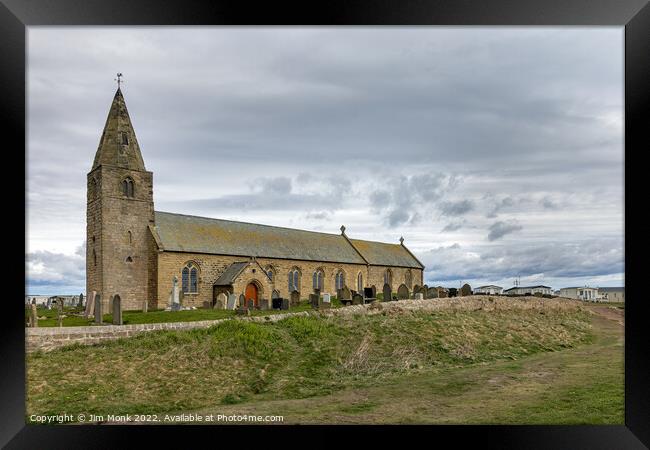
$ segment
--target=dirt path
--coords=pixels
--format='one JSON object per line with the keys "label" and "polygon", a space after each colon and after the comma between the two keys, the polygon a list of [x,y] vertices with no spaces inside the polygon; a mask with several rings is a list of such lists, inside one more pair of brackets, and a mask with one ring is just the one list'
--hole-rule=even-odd
{"label": "dirt path", "polygon": [[587,308],[596,314],[609,320],[613,320],[624,327],[624,310],[616,307],[606,306],[587,306]]}

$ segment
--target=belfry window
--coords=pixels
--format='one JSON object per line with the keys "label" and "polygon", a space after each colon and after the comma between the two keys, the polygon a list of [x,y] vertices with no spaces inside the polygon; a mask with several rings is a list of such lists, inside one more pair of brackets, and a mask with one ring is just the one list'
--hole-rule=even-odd
{"label": "belfry window", "polygon": [[127,197],[132,198],[134,197],[134,184],[133,180],[129,177],[128,177],[122,181],[122,191],[123,195]]}
{"label": "belfry window", "polygon": [[198,293],[198,268],[194,264],[190,262],[183,268],[182,273],[182,289],[183,293]]}
{"label": "belfry window", "polygon": [[125,132],[121,132],[121,144],[124,145],[128,145],[129,143],[128,138],[128,134]]}

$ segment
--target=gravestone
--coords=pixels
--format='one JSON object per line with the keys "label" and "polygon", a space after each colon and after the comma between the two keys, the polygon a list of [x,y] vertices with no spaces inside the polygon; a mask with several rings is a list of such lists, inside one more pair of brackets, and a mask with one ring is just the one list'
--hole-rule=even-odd
{"label": "gravestone", "polygon": [[460,290],[460,296],[468,296],[472,295],[471,285],[467,284],[467,283],[463,285]]}
{"label": "gravestone", "polygon": [[143,300],[143,304],[142,311],[143,313],[147,313],[148,311],[148,302],[145,298],[145,300]]}
{"label": "gravestone", "polygon": [[283,303],[282,300],[284,299],[280,298],[275,298],[271,300],[271,305],[272,309],[277,310],[283,309],[282,308]]}
{"label": "gravestone", "polygon": [[228,295],[227,304],[227,309],[229,310],[233,310],[236,308],[237,296],[234,294],[230,294]]}
{"label": "gravestone", "polygon": [[218,294],[215,302],[214,309],[225,309],[225,308],[227,304],[227,296],[223,293],[219,293],[221,294]]}
{"label": "gravestone", "polygon": [[408,299],[409,297],[409,291],[405,284],[401,284],[398,289],[397,291],[398,299]]}
{"label": "gravestone", "polygon": [[383,301],[391,301],[392,299],[392,293],[391,286],[388,284],[384,284],[383,289]]}
{"label": "gravestone", "polygon": [[102,324],[103,322],[102,311],[101,296],[99,295],[95,295],[94,302],[94,323],[98,324]]}
{"label": "gravestone", "polygon": [[269,308],[269,300],[264,298],[260,300],[259,305],[259,309],[262,310],[268,310]]}
{"label": "gravestone", "polygon": [[113,298],[112,307],[112,321],[113,325],[123,325],[122,316],[121,299],[119,295],[115,295]]}
{"label": "gravestone", "polygon": [[320,295],[314,294],[310,294],[309,296],[309,300],[311,305],[313,309],[319,309],[320,305]]}
{"label": "gravestone", "polygon": [[31,306],[31,316],[30,314],[31,320],[31,327],[38,327],[38,320],[37,307],[35,303],[32,303]]}
{"label": "gravestone", "polygon": [[86,308],[84,313],[84,317],[88,318],[94,314],[94,307],[95,303],[96,291],[92,291],[90,296],[86,301]]}
{"label": "gravestone", "polygon": [[424,299],[430,298],[428,296],[428,286],[426,285],[425,284],[422,288],[421,292],[422,292]]}
{"label": "gravestone", "polygon": [[438,294],[439,298],[447,298],[448,296],[448,292],[444,288],[440,287],[436,290],[438,290]]}
{"label": "gravestone", "polygon": [[78,307],[83,307],[83,303],[84,297],[82,292],[79,297]]}
{"label": "gravestone", "polygon": [[247,308],[251,310],[255,309],[255,303],[253,299],[248,299],[247,304]]}
{"label": "gravestone", "polygon": [[415,294],[415,299],[418,300],[423,300],[424,298],[423,293],[421,292]]}
{"label": "gravestone", "polygon": [[364,304],[364,300],[362,295],[358,294],[354,294],[352,298],[352,304],[355,305],[359,305]]}
{"label": "gravestone", "polygon": [[434,287],[430,287],[432,288],[428,288],[428,298],[438,298],[438,290]]}
{"label": "gravestone", "polygon": [[328,293],[324,293],[322,297],[322,300],[321,307],[327,309],[331,308],[331,295]]}
{"label": "gravestone", "polygon": [[300,302],[300,294],[297,290],[293,290],[295,291],[292,291],[290,296],[291,306],[298,306]]}
{"label": "gravestone", "polygon": [[338,299],[349,300],[352,298],[350,290],[347,286],[344,286],[342,290],[341,297]]}
{"label": "gravestone", "polygon": [[373,290],[370,286],[370,288],[366,287],[363,291],[363,296],[366,298],[374,298],[373,294]]}
{"label": "gravestone", "polygon": [[373,285],[371,287],[371,294],[370,298],[376,298],[376,287],[377,286]]}
{"label": "gravestone", "polygon": [[62,328],[63,312],[63,299],[57,299],[56,302],[57,318],[58,326]]}
{"label": "gravestone", "polygon": [[241,293],[238,299],[238,307],[244,307],[246,306],[246,302],[245,295]]}
{"label": "gravestone", "polygon": [[316,295],[320,296],[320,290],[319,288],[315,288],[313,293]]}
{"label": "gravestone", "polygon": [[250,311],[248,308],[244,307],[238,307],[236,310],[236,315],[243,315],[250,316]]}
{"label": "gravestone", "polygon": [[289,299],[287,299],[281,298],[281,309],[284,310],[289,310]]}

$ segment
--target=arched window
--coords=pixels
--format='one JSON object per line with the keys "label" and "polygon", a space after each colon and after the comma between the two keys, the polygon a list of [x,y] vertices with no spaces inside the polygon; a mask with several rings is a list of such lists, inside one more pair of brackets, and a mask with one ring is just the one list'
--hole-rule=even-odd
{"label": "arched window", "polygon": [[357,290],[358,292],[362,292],[363,290],[363,276],[361,272],[358,273],[357,282]]}
{"label": "arched window", "polygon": [[128,244],[132,244],[132,233],[131,231],[127,231],[127,242]]}
{"label": "arched window", "polygon": [[340,289],[344,289],[343,288],[345,284],[345,276],[343,271],[338,271],[335,277],[335,286],[336,290]]}
{"label": "arched window", "polygon": [[324,278],[324,274],[322,270],[318,268],[313,274],[313,289],[318,289],[322,291],[323,289]]}
{"label": "arched window", "polygon": [[198,293],[198,269],[194,263],[190,262],[182,269],[182,289],[183,293]]}
{"label": "arched window", "polygon": [[390,269],[386,269],[384,276],[384,284],[387,284],[392,285],[392,273]]}
{"label": "arched window", "polygon": [[134,184],[133,180],[129,177],[128,177],[122,181],[122,191],[123,195],[127,197],[132,198],[134,197]]}
{"label": "arched window", "polygon": [[410,269],[406,271],[405,276],[405,285],[409,288],[413,287],[412,286],[412,274]]}
{"label": "arched window", "polygon": [[125,262],[130,263],[134,262],[133,261],[132,257],[130,256],[128,256],[125,261]]}
{"label": "arched window", "polygon": [[127,132],[121,132],[121,144],[124,145],[129,145],[128,136]]}
{"label": "arched window", "polygon": [[93,249],[93,263],[96,267],[97,263],[97,257],[95,249]]}
{"label": "arched window", "polygon": [[272,266],[267,266],[265,269],[265,271],[272,282],[275,280],[275,272]]}
{"label": "arched window", "polygon": [[288,274],[288,283],[289,293],[293,292],[294,290],[296,291],[300,291],[300,274],[298,269],[297,268],[293,268]]}

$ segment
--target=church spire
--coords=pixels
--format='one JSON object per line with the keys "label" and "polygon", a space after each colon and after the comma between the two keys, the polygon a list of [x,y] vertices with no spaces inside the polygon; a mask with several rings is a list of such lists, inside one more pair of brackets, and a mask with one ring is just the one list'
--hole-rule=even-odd
{"label": "church spire", "polygon": [[119,84],[118,88],[113,99],[92,167],[93,170],[102,165],[108,165],[121,167],[134,170],[144,171],[146,170],[137,140]]}

